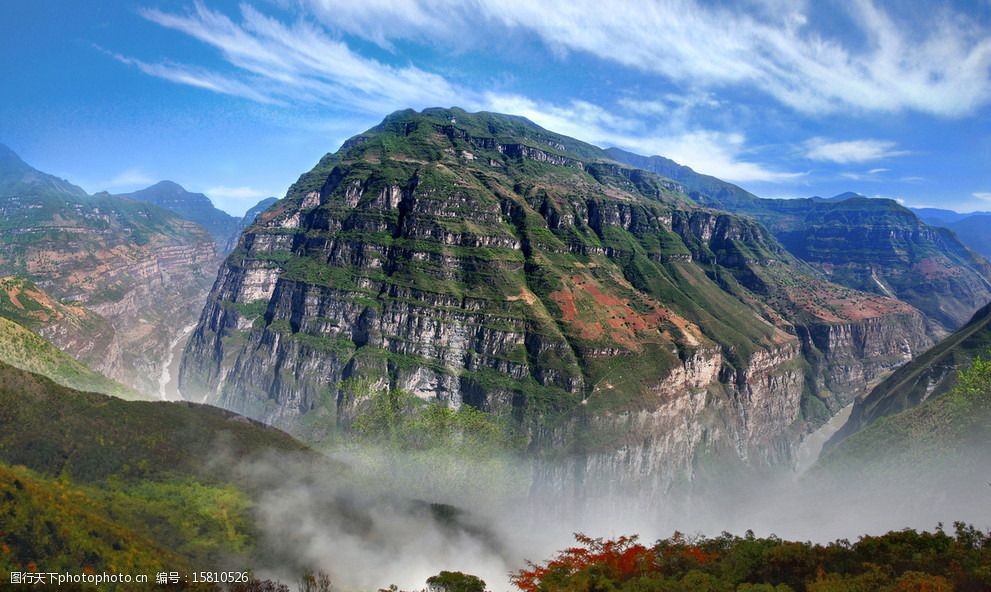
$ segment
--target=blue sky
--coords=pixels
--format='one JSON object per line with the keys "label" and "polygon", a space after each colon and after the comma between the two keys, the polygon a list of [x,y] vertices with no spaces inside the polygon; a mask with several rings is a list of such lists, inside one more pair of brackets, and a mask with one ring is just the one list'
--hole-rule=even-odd
{"label": "blue sky", "polygon": [[67,178],[92,192],[133,190],[167,178],[210,196],[220,207],[238,214],[264,196],[279,195],[321,156],[397,109],[452,106],[521,114],[550,129],[600,145],[665,156],[768,197],[826,196],[848,191],[903,200],[908,205],[991,211],[991,0],[955,3],[751,0],[747,2],[562,0],[511,2],[504,0],[360,0],[272,0],[248,4],[210,0],[196,2],[7,0],[0,8],[0,139],[35,167]]}

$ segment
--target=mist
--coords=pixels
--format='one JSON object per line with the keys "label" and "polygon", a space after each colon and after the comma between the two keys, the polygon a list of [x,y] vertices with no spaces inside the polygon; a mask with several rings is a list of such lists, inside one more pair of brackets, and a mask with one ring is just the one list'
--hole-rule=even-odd
{"label": "mist", "polygon": [[986,444],[954,455],[885,471],[874,465],[815,468],[801,475],[791,470],[734,470],[663,491],[632,487],[617,492],[613,486],[614,475],[585,475],[575,482],[541,480],[574,459],[542,460],[509,455],[466,461],[446,452],[403,452],[372,446],[344,446],[318,459],[277,456],[234,459],[218,448],[216,462],[232,465],[255,495],[254,516],[259,536],[255,570],[256,576],[294,583],[305,568],[328,572],[337,590],[377,590],[394,584],[405,590],[422,589],[427,578],[443,570],[460,571],[481,577],[492,591],[512,590],[508,575],[526,566],[526,561],[542,562],[573,543],[573,532],[607,538],[636,533],[647,544],[677,532],[711,536],[726,532],[742,536],[748,529],[757,535],[823,543],[907,528],[929,530],[961,520],[983,529],[991,528],[991,451]]}

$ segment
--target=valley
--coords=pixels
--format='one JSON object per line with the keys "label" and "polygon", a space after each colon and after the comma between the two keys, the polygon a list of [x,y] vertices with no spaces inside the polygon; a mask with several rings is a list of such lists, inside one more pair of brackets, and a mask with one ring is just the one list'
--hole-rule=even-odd
{"label": "valley", "polygon": [[[475,574],[502,590],[530,559],[550,556],[575,532],[636,532],[665,546],[671,533],[755,532],[814,541],[964,520],[984,521],[986,375],[989,264],[947,232],[929,226],[904,207],[858,195],[771,201],[672,163],[596,147],[550,131],[520,117],[455,109],[400,110],[323,158],[279,199],[265,199],[240,219],[216,209],[207,197],[168,181],[128,194],[88,194],[5,153],[0,198],[6,216],[0,247],[0,491],[12,501],[0,531],[4,575],[29,564],[142,570],[249,567],[262,579],[289,581],[315,567],[350,589],[372,589],[394,583],[412,590],[448,566]],[[382,552],[396,559],[387,569],[377,565]],[[43,525],[57,522],[62,530],[48,538]]]}

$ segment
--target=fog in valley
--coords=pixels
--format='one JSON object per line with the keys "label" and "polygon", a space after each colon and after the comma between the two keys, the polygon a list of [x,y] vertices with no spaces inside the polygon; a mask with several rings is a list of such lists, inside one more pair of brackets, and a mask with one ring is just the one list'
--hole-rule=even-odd
{"label": "fog in valley", "polygon": [[467,462],[445,452],[409,453],[367,446],[340,447],[320,461],[273,457],[234,460],[219,447],[217,463],[233,464],[258,494],[253,513],[261,535],[255,568],[258,576],[294,583],[305,568],[326,571],[338,588],[369,590],[396,584],[402,589],[422,589],[427,578],[445,569],[481,576],[492,590],[510,590],[509,574],[526,566],[527,560],[539,563],[574,543],[573,532],[608,538],[636,533],[646,545],[677,531],[687,535],[754,532],[758,536],[775,535],[787,539],[823,542],[907,528],[931,530],[961,520],[984,529],[991,527],[991,450],[972,450],[945,463],[919,463],[909,471],[868,473],[874,469],[857,466],[826,470],[816,467],[800,476],[795,471],[734,471],[734,479],[700,479],[667,491],[632,491],[597,496],[596,491],[610,491],[608,476],[585,475],[583,483],[540,482],[532,476],[555,473],[540,463],[513,456],[500,456]]}

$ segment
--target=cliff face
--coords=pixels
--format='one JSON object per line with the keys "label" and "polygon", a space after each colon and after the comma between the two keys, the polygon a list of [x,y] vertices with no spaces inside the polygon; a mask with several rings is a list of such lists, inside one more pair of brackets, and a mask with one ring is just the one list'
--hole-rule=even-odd
{"label": "cliff face", "polygon": [[0,273],[31,281],[24,285],[6,287],[33,302],[46,301],[44,318],[33,316],[29,324],[37,332],[89,366],[146,394],[158,393],[158,381],[168,347],[182,329],[195,322],[196,312],[188,304],[203,301],[219,264],[212,238],[199,226],[154,205],[102,194],[90,196],[77,187],[35,170],[8,151],[0,153]]}
{"label": "cliff face", "polygon": [[742,217],[697,207],[672,180],[610,162],[602,151],[513,117],[448,110],[397,113],[326,157],[248,228],[222,268],[183,357],[179,386],[185,397],[210,402],[312,437],[316,426],[345,428],[363,408],[347,384],[358,377],[456,406],[466,404],[518,421],[537,455],[567,455],[583,469],[605,469],[619,479],[676,481],[709,454],[759,466],[787,463],[800,436],[882,374],[928,345],[922,314],[904,303],[828,284],[792,257],[760,226]]}

